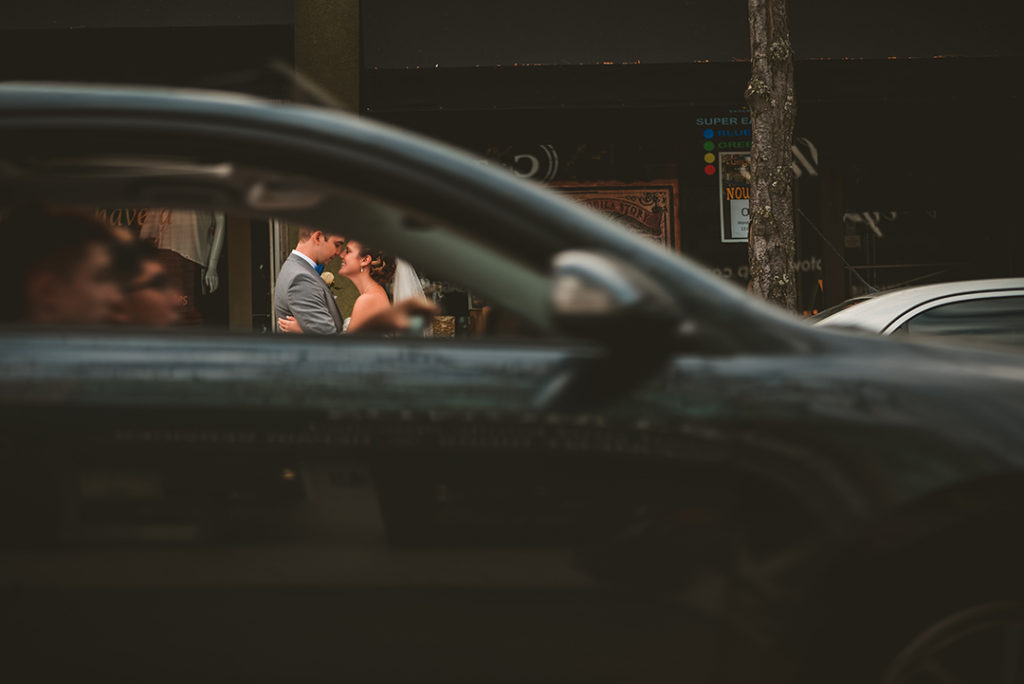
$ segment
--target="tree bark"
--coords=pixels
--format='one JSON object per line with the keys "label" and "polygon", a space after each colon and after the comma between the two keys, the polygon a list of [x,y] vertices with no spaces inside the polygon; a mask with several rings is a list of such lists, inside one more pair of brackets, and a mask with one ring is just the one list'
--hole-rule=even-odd
{"label": "tree bark", "polygon": [[751,112],[752,140],[750,169],[751,181],[748,253],[752,292],[793,311],[797,309],[795,274],[795,233],[793,213],[792,162],[792,146],[795,112],[792,48],[790,43],[786,0],[748,0],[752,71],[744,97]]}

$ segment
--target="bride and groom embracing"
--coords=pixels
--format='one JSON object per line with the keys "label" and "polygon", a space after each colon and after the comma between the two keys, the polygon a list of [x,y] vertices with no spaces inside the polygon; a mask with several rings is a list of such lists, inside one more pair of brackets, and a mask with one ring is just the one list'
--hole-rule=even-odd
{"label": "bride and groom embracing", "polygon": [[[300,227],[298,243],[282,266],[274,289],[274,303],[277,314],[277,331],[292,333],[337,334],[349,332],[391,332],[408,329],[415,315],[433,315],[438,310],[424,295],[415,272],[409,264],[355,240],[348,240],[332,230]],[[338,254],[342,257],[339,275],[349,278],[359,291],[350,317],[344,319],[329,287],[320,275],[325,264]],[[393,279],[394,306],[384,288]]]}

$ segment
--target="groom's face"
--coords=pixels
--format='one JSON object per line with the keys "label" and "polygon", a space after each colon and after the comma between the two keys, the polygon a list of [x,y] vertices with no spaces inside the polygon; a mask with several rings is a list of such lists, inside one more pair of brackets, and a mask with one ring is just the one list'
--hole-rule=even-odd
{"label": "groom's face", "polygon": [[314,235],[315,247],[316,254],[315,261],[319,264],[325,264],[333,258],[339,255],[344,244],[345,240],[343,236],[335,235],[329,235],[321,232]]}

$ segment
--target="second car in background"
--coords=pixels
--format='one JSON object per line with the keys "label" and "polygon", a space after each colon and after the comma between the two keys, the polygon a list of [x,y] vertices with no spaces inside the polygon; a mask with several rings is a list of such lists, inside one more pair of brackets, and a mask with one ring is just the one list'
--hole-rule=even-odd
{"label": "second car in background", "polygon": [[847,301],[814,317],[815,325],[853,328],[884,335],[903,334],[941,336],[958,340],[1024,347],[1024,277],[962,281],[909,287]]}

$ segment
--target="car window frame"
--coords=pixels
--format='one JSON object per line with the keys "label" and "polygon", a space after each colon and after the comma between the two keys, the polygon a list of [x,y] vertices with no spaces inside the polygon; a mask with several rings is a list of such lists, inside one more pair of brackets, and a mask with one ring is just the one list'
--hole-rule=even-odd
{"label": "car window frame", "polygon": [[881,331],[881,335],[891,335],[898,331],[900,327],[920,315],[940,306],[966,301],[981,299],[999,299],[1009,297],[1024,297],[1024,289],[1009,289],[1005,290],[995,290],[979,291],[949,295],[920,303],[905,311],[894,319]]}
{"label": "car window frame", "polygon": [[585,249],[614,255],[659,279],[698,328],[698,335],[723,353],[802,353],[831,348],[832,342],[796,317],[731,285],[687,257],[625,230],[590,209],[440,142],[336,111],[215,93],[96,85],[0,84],[0,137],[15,168],[25,161],[109,154],[197,155],[205,161],[272,167],[276,172],[349,183],[360,191],[436,217],[451,225],[472,226],[479,239],[500,249],[518,253],[537,268],[547,269],[554,254],[565,249]]}

